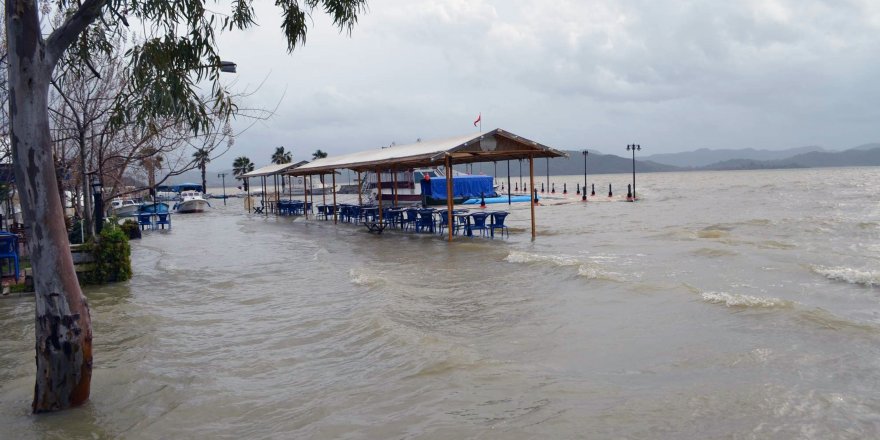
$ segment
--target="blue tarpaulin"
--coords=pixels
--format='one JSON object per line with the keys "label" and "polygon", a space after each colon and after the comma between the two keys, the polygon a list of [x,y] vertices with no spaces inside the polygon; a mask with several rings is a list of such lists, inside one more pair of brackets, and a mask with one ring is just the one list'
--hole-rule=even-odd
{"label": "blue tarpaulin", "polygon": [[[461,176],[453,176],[453,198],[466,198],[479,197],[484,194],[487,197],[494,195],[493,184],[493,176],[487,176],[459,175]],[[437,199],[447,199],[447,183],[445,177],[435,177],[429,181],[421,180],[421,186],[422,194]]]}

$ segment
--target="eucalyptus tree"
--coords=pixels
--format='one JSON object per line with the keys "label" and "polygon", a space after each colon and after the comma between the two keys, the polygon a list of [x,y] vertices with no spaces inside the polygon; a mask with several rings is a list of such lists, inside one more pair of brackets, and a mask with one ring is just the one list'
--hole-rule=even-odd
{"label": "eucalyptus tree", "polygon": [[292,162],[292,152],[286,151],[283,146],[278,146],[272,156],[270,161],[274,164],[284,164]]}
{"label": "eucalyptus tree", "polygon": [[[256,25],[252,0],[239,0],[231,3],[231,12],[226,15],[209,10],[205,0],[63,0],[42,4],[36,0],[6,0],[4,13],[7,36],[10,138],[16,179],[23,216],[30,235],[28,244],[34,276],[35,300],[36,380],[32,408],[34,412],[54,411],[81,404],[89,398],[92,369],[92,330],[89,309],[78,283],[68,245],[63,207],[57,191],[48,112],[48,91],[55,67],[65,53],[74,54],[88,66],[94,53],[107,50],[107,41],[134,19],[153,33],[128,51],[127,86],[116,102],[112,118],[115,123],[133,122],[145,127],[157,117],[174,118],[196,133],[210,129],[213,122],[212,113],[227,117],[237,111],[219,78],[221,63],[215,36],[220,32],[246,29]],[[333,24],[349,33],[366,6],[365,0],[275,0],[282,16],[282,30],[289,52],[305,41],[310,16],[317,8],[332,16]],[[40,21],[40,8],[53,4],[67,17],[43,39],[43,31],[51,25]],[[211,82],[212,101],[199,99],[197,83]]]}

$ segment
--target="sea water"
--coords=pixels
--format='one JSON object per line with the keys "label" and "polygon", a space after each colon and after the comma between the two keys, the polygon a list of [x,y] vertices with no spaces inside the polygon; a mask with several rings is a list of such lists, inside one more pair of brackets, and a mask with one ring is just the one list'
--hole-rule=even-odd
{"label": "sea water", "polygon": [[[377,237],[362,227],[298,218],[248,215],[238,199],[214,203],[207,214],[174,215],[172,231],[149,231],[131,246],[135,276],[128,282],[86,289],[94,322],[95,362],[91,400],[83,407],[52,415],[29,415],[34,372],[33,298],[0,298],[0,438],[501,438],[659,438],[682,439],[733,438],[877,438],[880,434],[880,189],[880,168],[637,174],[638,203],[621,202],[632,175],[588,175],[598,194],[585,203],[573,192],[583,176],[553,177],[557,190],[536,207],[537,240],[531,240],[528,204],[492,205],[488,209],[509,209],[510,238],[456,238],[452,244],[435,235],[389,232]],[[613,184],[614,198],[607,198],[607,184]]]}

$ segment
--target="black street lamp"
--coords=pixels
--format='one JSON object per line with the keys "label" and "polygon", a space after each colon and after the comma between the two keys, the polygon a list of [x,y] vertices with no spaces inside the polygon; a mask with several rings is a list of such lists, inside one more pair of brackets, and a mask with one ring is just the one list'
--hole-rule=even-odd
{"label": "black street lamp", "polygon": [[583,188],[584,188],[582,197],[582,201],[587,201],[586,189],[587,187],[587,162],[588,150],[583,150],[582,153],[584,157],[584,184]]}
{"label": "black street lamp", "polygon": [[226,200],[225,183],[225,179],[226,173],[219,173],[218,176],[222,178],[223,192],[223,201],[225,207],[226,205]]}
{"label": "black street lamp", "polygon": [[635,170],[635,153],[638,149],[640,152],[641,148],[640,145],[634,144],[631,145],[627,145],[627,151],[632,151],[632,159],[633,181],[633,189],[632,193],[633,201],[637,200],[636,199]]}
{"label": "black street lamp", "polygon": [[95,229],[96,235],[101,233],[104,221],[103,216],[103,186],[99,176],[95,173],[92,178],[91,186],[93,191],[95,220]]}
{"label": "black street lamp", "polygon": [[229,61],[222,61],[221,59],[220,64],[220,71],[226,73],[236,73],[237,64],[233,62]]}

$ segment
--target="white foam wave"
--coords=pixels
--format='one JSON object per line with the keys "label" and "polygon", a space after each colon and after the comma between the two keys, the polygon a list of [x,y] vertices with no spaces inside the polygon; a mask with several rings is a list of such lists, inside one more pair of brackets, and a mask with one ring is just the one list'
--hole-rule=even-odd
{"label": "white foam wave", "polygon": [[581,264],[577,258],[563,255],[545,255],[535,254],[517,251],[511,251],[504,261],[515,263],[547,263],[562,266],[575,266]]}
{"label": "white foam wave", "polygon": [[594,264],[581,264],[578,269],[578,275],[590,279],[610,281],[622,282],[623,278],[621,274],[614,272],[607,271],[600,267]]}
{"label": "white foam wave", "polygon": [[724,292],[704,292],[700,295],[704,301],[714,304],[722,304],[728,307],[745,307],[768,308],[787,307],[793,304],[789,301],[784,300],[777,298],[766,298],[740,294],[732,294]]}
{"label": "white foam wave", "polygon": [[375,276],[368,274],[365,270],[361,269],[356,269],[352,268],[349,272],[350,279],[353,284],[366,287],[378,285],[384,282],[381,277]]}
{"label": "white foam wave", "polygon": [[880,271],[874,271],[860,270],[844,267],[835,267],[813,266],[812,271],[831,280],[842,281],[852,284],[857,284],[869,287],[880,286]]}

